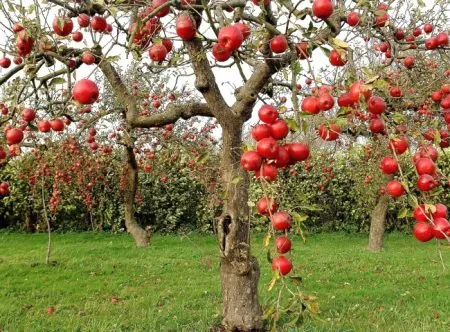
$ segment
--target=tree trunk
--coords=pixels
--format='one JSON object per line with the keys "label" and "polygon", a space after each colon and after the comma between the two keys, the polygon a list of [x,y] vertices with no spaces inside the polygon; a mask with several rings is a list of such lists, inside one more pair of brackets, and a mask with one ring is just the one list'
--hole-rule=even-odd
{"label": "tree trunk", "polygon": [[383,249],[384,235],[385,230],[386,216],[389,205],[389,196],[385,194],[386,195],[381,195],[374,210],[372,214],[371,221],[369,239],[368,250],[374,252],[379,252]]}
{"label": "tree trunk", "polygon": [[138,167],[133,150],[133,146],[126,146],[127,162],[125,169],[124,207],[125,213],[125,224],[128,233],[130,233],[136,243],[137,247],[149,247],[149,240],[147,232],[137,224],[135,217],[135,197],[138,185]]}
{"label": "tree trunk", "polygon": [[34,233],[36,228],[36,216],[30,204],[30,205],[26,211],[25,216],[25,223],[24,228],[25,232],[30,233]]}
{"label": "tree trunk", "polygon": [[223,327],[228,331],[259,331],[263,330],[262,310],[258,298],[258,284],[260,273],[259,266],[256,258],[252,256],[250,251],[248,193],[248,175],[240,168],[242,122],[230,119],[229,123],[222,125],[223,131],[222,180],[226,195],[222,216],[218,224],[218,238],[221,257],[220,261],[221,283],[223,298]]}

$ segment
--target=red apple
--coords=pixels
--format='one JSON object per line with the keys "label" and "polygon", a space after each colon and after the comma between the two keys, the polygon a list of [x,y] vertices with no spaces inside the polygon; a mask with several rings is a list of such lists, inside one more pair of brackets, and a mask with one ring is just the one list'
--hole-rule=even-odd
{"label": "red apple", "polygon": [[80,27],[88,27],[90,24],[90,17],[86,14],[82,13],[77,17],[77,21]]}
{"label": "red apple", "polygon": [[294,162],[301,161],[308,159],[310,152],[308,145],[304,143],[290,143],[288,146],[288,152],[290,157]]}
{"label": "red apple", "polygon": [[438,184],[438,183],[434,177],[428,174],[423,174],[425,175],[420,175],[417,181],[417,186],[420,191],[429,191],[435,188]]}
{"label": "red apple", "polygon": [[331,65],[340,67],[345,65],[347,61],[342,58],[340,53],[339,52],[335,50],[331,50],[330,53],[329,57],[329,61]]}
{"label": "red apple", "polygon": [[222,45],[227,50],[232,52],[236,50],[240,47],[243,42],[244,38],[242,33],[240,29],[239,29],[235,26],[225,26],[219,30],[218,37],[218,43]]}
{"label": "red apple", "polygon": [[167,50],[165,46],[161,44],[156,44],[152,45],[149,51],[149,55],[152,61],[159,62],[160,62],[164,61],[167,54]]}
{"label": "red apple", "polygon": [[272,226],[273,226],[275,230],[279,230],[281,231],[289,229],[291,227],[292,219],[292,218],[288,213],[279,211],[273,214],[271,220]]}
{"label": "red apple", "polygon": [[320,112],[319,99],[313,96],[309,96],[305,98],[304,98],[302,102],[301,107],[302,111],[305,112],[312,114],[317,114]]}
{"label": "red apple", "polygon": [[54,19],[52,24],[54,32],[58,35],[61,36],[67,36],[72,32],[73,28],[73,24],[72,20],[68,17],[59,16]]}
{"label": "red apple", "polygon": [[347,24],[348,24],[353,27],[358,25],[360,21],[360,17],[359,13],[355,12],[351,12],[349,13],[348,13],[346,18]]}
{"label": "red apple", "polygon": [[283,254],[289,252],[291,249],[291,241],[285,236],[280,236],[276,238],[275,243],[277,250],[278,253]]}
{"label": "red apple", "polygon": [[257,141],[259,141],[264,138],[271,137],[270,127],[268,125],[264,124],[259,124],[255,126],[252,131],[252,137]]}
{"label": "red apple", "polygon": [[276,35],[270,42],[270,49],[271,49],[273,53],[277,53],[277,54],[285,52],[288,47],[288,43],[286,37],[283,35]]}
{"label": "red apple", "polygon": [[427,174],[432,175],[436,172],[436,167],[434,163],[431,159],[427,158],[420,158],[415,164],[416,169],[419,175]]}
{"label": "red apple", "polygon": [[402,196],[405,192],[405,190],[403,186],[400,181],[394,180],[390,181],[389,181],[386,188],[389,195],[393,197],[398,197]]}
{"label": "red apple", "polygon": [[393,157],[383,157],[380,163],[380,167],[381,171],[385,174],[395,174],[399,169],[398,163],[396,159]]}
{"label": "red apple", "polygon": [[417,222],[414,226],[413,230],[413,234],[416,239],[422,242],[426,242],[431,240],[434,237],[433,232],[433,228],[426,222]]}
{"label": "red apple", "polygon": [[100,16],[94,16],[91,20],[90,25],[93,30],[97,32],[103,32],[106,30],[107,24],[106,20],[104,17]]}
{"label": "red apple", "polygon": [[265,216],[268,216],[275,213],[278,209],[278,205],[276,201],[272,198],[264,197],[258,200],[256,204],[257,209],[259,213]]}
{"label": "red apple", "polygon": [[33,109],[29,108],[24,108],[26,109],[23,109],[21,116],[24,121],[26,122],[30,122],[34,120],[36,115],[35,111]]}
{"label": "red apple", "polygon": [[23,132],[21,129],[15,128],[13,128],[6,131],[6,140],[8,145],[13,145],[18,144],[23,140],[24,136]]}
{"label": "red apple", "polygon": [[435,238],[439,239],[443,239],[447,236],[449,236],[450,226],[450,224],[447,219],[439,217],[434,219],[434,224],[432,227],[432,232]]}
{"label": "red apple", "polygon": [[240,162],[243,169],[249,171],[256,171],[260,169],[262,162],[262,160],[260,156],[257,152],[253,151],[247,151],[242,154]]}
{"label": "red apple", "polygon": [[334,9],[333,4],[331,0],[314,0],[313,3],[312,7],[312,11],[313,15],[321,19],[325,20],[329,18],[332,14]]}
{"label": "red apple", "polygon": [[278,151],[278,145],[275,139],[271,137],[267,137],[260,140],[257,144],[257,151],[260,156],[264,158],[270,159],[274,159],[277,157]]}
{"label": "red apple", "polygon": [[271,136],[277,140],[279,140],[283,139],[287,136],[289,132],[289,128],[287,124],[284,120],[280,119],[276,120],[276,121],[269,125]]}
{"label": "red apple", "polygon": [[273,123],[277,120],[278,116],[278,110],[273,106],[267,104],[263,104],[265,105],[262,105],[258,112],[258,116],[260,120],[268,124],[272,124]]}
{"label": "red apple", "polygon": [[186,41],[190,40],[194,38],[196,34],[196,24],[193,18],[187,13],[183,13],[177,17],[176,22],[176,32],[179,37],[183,40]]}
{"label": "red apple", "polygon": [[4,57],[0,59],[0,67],[5,68],[5,69],[10,67],[11,63],[11,60],[9,58],[5,57]]}
{"label": "red apple", "polygon": [[223,45],[219,44],[215,44],[212,49],[212,52],[214,57],[217,61],[222,62],[226,61],[231,57],[232,53],[232,52],[226,49]]}
{"label": "red apple", "polygon": [[88,79],[82,79],[75,83],[72,92],[72,98],[81,104],[92,104],[96,102],[99,96],[99,91],[96,83]]}
{"label": "red apple", "polygon": [[72,37],[73,41],[77,42],[81,42],[83,39],[83,34],[81,32],[77,31],[72,34]]}

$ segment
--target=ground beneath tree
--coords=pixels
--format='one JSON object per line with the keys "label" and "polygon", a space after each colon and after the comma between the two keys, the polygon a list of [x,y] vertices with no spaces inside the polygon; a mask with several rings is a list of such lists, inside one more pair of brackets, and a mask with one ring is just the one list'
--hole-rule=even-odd
{"label": "ground beneath tree", "polygon": [[[184,236],[153,236],[150,249],[136,249],[131,238],[125,235],[97,234],[67,234],[54,236],[53,265],[44,266],[46,239],[45,235],[8,234],[3,232],[0,236],[0,331],[75,331],[207,331],[220,324],[220,296],[217,250],[214,237],[198,235]],[[394,234],[387,236],[385,250],[381,255],[366,252],[367,237],[338,234],[321,234],[310,237],[305,245],[298,238],[294,253],[294,261],[304,281],[304,292],[318,294],[321,308],[321,320],[306,319],[303,329],[311,331],[450,331],[450,271],[443,272],[434,243],[421,244],[408,235]],[[263,303],[277,294],[266,291],[272,274],[262,249],[262,236],[255,236],[255,253],[260,260],[262,269],[260,291]],[[443,256],[450,270],[450,247],[444,247]],[[53,306],[56,312],[50,314],[46,311]]]}

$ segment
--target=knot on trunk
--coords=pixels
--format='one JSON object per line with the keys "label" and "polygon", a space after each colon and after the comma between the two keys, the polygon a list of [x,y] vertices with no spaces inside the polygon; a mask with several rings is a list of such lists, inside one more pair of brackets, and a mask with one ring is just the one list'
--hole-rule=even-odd
{"label": "knot on trunk", "polygon": [[198,91],[202,93],[204,93],[208,91],[209,89],[209,82],[205,79],[197,78],[195,82],[195,86]]}
{"label": "knot on trunk", "polygon": [[219,237],[219,243],[220,249],[222,256],[223,256],[227,255],[225,254],[227,246],[227,236],[230,232],[230,227],[232,223],[232,219],[231,216],[227,215],[219,218],[217,229],[218,239]]}

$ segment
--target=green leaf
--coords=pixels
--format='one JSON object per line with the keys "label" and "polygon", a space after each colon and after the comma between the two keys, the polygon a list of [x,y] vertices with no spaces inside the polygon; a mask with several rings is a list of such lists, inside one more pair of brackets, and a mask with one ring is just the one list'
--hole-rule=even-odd
{"label": "green leaf", "polygon": [[389,84],[384,80],[382,79],[377,79],[373,84],[372,83],[373,87],[379,90],[386,90]]}
{"label": "green leaf", "polygon": [[320,49],[322,50],[326,57],[329,57],[330,55],[330,50],[329,50],[326,48],[321,46]]}
{"label": "green leaf", "polygon": [[8,11],[11,12],[15,12],[15,11],[14,7],[10,1],[7,2],[8,6]]}
{"label": "green leaf", "polygon": [[302,66],[301,66],[300,62],[295,62],[293,66],[290,67],[294,67],[292,69],[292,71],[294,75],[295,76],[299,74],[302,70]]}
{"label": "green leaf", "polygon": [[347,124],[348,123],[348,119],[346,118],[339,118],[335,121],[334,122],[335,124],[341,127]]}
{"label": "green leaf", "polygon": [[278,269],[277,271],[276,269],[275,274],[271,281],[270,280],[268,291],[271,291],[275,285],[278,280],[280,279],[280,275]]}
{"label": "green leaf", "polygon": [[197,160],[197,164],[202,164],[208,160],[210,156],[209,152],[207,152],[199,156]]}
{"label": "green leaf", "polygon": [[117,7],[115,7],[113,6],[109,8],[109,10],[111,14],[113,17],[117,17],[117,15],[118,11],[119,11]]}
{"label": "green leaf", "polygon": [[25,74],[29,76],[34,76],[36,73],[37,66],[33,63],[32,63],[30,64],[25,65],[24,69],[23,69]]}
{"label": "green leaf", "polygon": [[402,208],[398,213],[397,218],[401,219],[404,218],[408,217],[409,213],[409,210],[406,208]]}
{"label": "green leaf", "polygon": [[55,77],[57,78],[54,78],[50,81],[49,86],[53,86],[55,85],[62,84],[66,83],[66,80],[64,78],[60,77]]}
{"label": "green leaf", "polygon": [[61,30],[63,30],[65,22],[64,18],[58,18],[57,21],[57,27]]}
{"label": "green leaf", "polygon": [[268,232],[264,237],[263,243],[265,248],[267,248],[269,246],[271,237],[272,236],[271,232]]}
{"label": "green leaf", "polygon": [[122,58],[119,56],[109,56],[111,57],[107,57],[102,61],[110,62],[110,63],[119,61]]}
{"label": "green leaf", "polygon": [[243,181],[243,178],[239,176],[235,176],[231,181],[232,184],[238,184],[242,179]]}
{"label": "green leaf", "polygon": [[298,132],[300,129],[299,125],[297,124],[296,120],[292,119],[287,119],[285,120],[290,130],[290,131],[294,132]]}
{"label": "green leaf", "polygon": [[36,8],[35,4],[32,4],[28,6],[28,14],[31,14],[35,12]]}
{"label": "green leaf", "polygon": [[272,259],[270,250],[267,250],[266,255],[266,257],[268,261],[271,265],[272,262]]}
{"label": "green leaf", "polygon": [[401,113],[394,113],[392,116],[393,121],[397,124],[405,123],[406,119],[404,115]]}
{"label": "green leaf", "polygon": [[370,77],[374,76],[373,75],[373,72],[368,68],[367,67],[363,67],[362,70],[365,75],[365,76]]}
{"label": "green leaf", "polygon": [[266,309],[264,311],[263,319],[266,320],[274,313],[275,309],[275,304],[273,304]]}
{"label": "green leaf", "polygon": [[307,133],[308,129],[309,131],[309,126],[308,122],[304,121],[302,123],[302,131],[305,133]]}
{"label": "green leaf", "polygon": [[340,48],[345,49],[349,48],[349,45],[345,42],[337,38],[333,38],[332,40],[332,44],[337,48]]}
{"label": "green leaf", "polygon": [[292,211],[292,216],[294,220],[294,221],[298,222],[302,222],[307,220],[309,217],[309,216],[303,213],[293,212]]}

